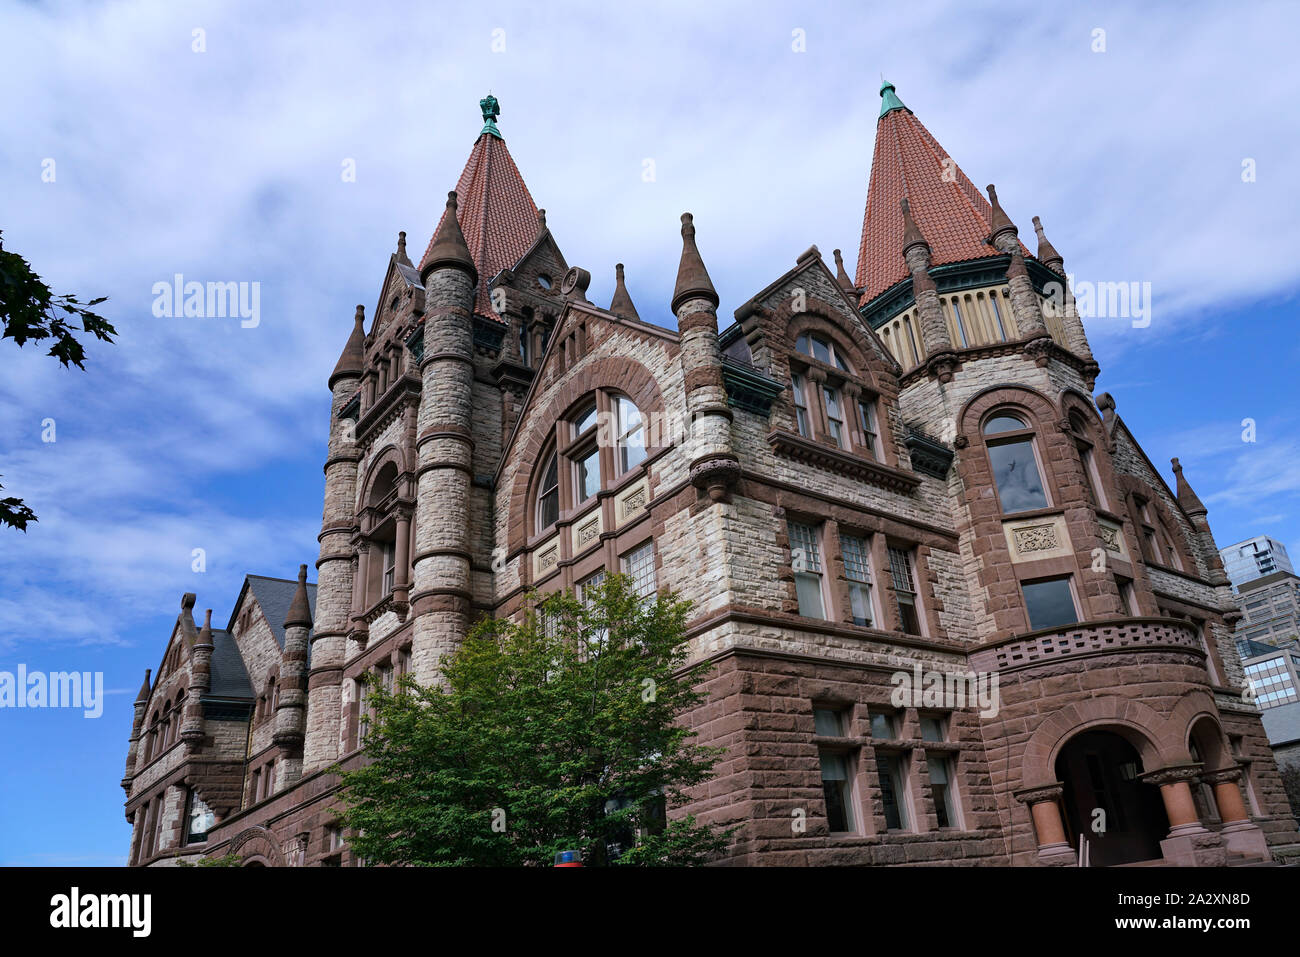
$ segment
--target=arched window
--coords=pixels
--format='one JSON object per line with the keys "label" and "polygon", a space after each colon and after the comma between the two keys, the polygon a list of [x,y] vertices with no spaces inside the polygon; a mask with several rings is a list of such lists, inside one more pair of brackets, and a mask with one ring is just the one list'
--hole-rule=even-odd
{"label": "arched window", "polygon": [[1091,436],[1084,418],[1078,411],[1070,412],[1068,419],[1072,438],[1076,448],[1084,478],[1084,491],[1094,508],[1107,508],[1107,502],[1096,465]]}
{"label": "arched window", "polygon": [[1047,507],[1049,502],[1035,447],[1035,433],[1021,417],[1008,412],[997,412],[985,422],[982,432],[1003,513],[1009,514]]}
{"label": "arched window", "polygon": [[601,389],[588,397],[557,422],[551,450],[539,459],[542,464],[535,478],[533,516],[535,534],[554,526],[563,511],[581,508],[593,500],[600,491],[642,466],[647,457],[647,425],[643,413],[629,397],[613,391]]}
{"label": "arched window", "polygon": [[[826,442],[846,451],[868,458],[882,458],[877,407],[879,399],[869,382],[856,374],[838,345],[829,337],[806,331],[795,339],[795,352],[810,358],[810,362],[795,354],[790,357],[791,372],[790,387],[797,431],[803,437]],[[887,329],[885,343],[895,355],[905,347],[901,340],[895,345],[889,342]]]}

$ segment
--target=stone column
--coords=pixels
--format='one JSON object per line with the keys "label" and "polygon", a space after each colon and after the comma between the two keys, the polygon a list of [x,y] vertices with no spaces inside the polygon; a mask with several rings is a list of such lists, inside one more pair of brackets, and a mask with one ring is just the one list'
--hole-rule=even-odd
{"label": "stone column", "polygon": [[398,505],[395,509],[396,530],[393,605],[399,616],[404,617],[409,604],[409,577],[412,509],[405,505]]}
{"label": "stone column", "polygon": [[1160,842],[1163,857],[1175,865],[1222,865],[1225,860],[1221,839],[1207,830],[1200,821],[1190,785],[1198,780],[1200,769],[1196,764],[1169,766],[1143,775],[1141,781],[1159,787],[1170,827],[1169,835]]}
{"label": "stone column", "polygon": [[193,754],[200,749],[205,737],[202,698],[210,691],[211,673],[211,659],[214,649],[211,627],[211,608],[205,611],[205,620],[196,642],[192,649],[193,656],[190,687],[187,693],[182,728],[180,736],[184,742],[186,754]]}
{"label": "stone column", "polygon": [[1077,855],[1066,839],[1065,829],[1061,817],[1059,803],[1063,793],[1063,783],[1056,782],[1049,785],[1017,791],[1014,795],[1018,801],[1028,806],[1033,823],[1038,847],[1037,855],[1040,863],[1053,866],[1070,866],[1077,863]]}
{"label": "stone column", "polygon": [[1271,857],[1265,836],[1260,828],[1252,822],[1239,785],[1243,772],[1240,766],[1202,773],[1201,780],[1212,787],[1218,812],[1223,825],[1220,834],[1228,852],[1268,861]]}
{"label": "stone column", "polygon": [[299,570],[297,588],[284,622],[285,642],[281,663],[280,686],[273,739],[280,752],[277,760],[276,791],[284,790],[299,780],[303,767],[303,746],[305,742],[308,634],[313,624],[306,584],[307,567],[304,563]]}
{"label": "stone column", "polygon": [[930,373],[942,382],[949,382],[958,366],[935,283],[930,274],[932,259],[931,248],[919,230],[911,215],[909,201],[905,198],[900,201],[904,220],[903,256],[912,278],[913,297],[916,303],[922,348],[927,358],[923,360]]}

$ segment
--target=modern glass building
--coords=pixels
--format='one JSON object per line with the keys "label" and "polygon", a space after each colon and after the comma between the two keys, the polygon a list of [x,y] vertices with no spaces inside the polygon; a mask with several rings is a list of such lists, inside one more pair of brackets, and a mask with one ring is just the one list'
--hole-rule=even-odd
{"label": "modern glass building", "polygon": [[1220,554],[1226,572],[1236,592],[1243,583],[1280,571],[1295,573],[1284,545],[1268,536],[1257,536],[1221,549]]}

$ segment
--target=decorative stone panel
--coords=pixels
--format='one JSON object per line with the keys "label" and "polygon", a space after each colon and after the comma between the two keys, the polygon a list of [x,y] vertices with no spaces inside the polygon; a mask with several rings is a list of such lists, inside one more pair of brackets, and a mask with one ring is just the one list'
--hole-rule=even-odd
{"label": "decorative stone panel", "polygon": [[558,567],[559,557],[559,538],[555,536],[538,546],[533,552],[533,580],[539,579],[549,574]]}
{"label": "decorative stone panel", "polygon": [[618,527],[643,513],[648,501],[648,486],[646,481],[642,480],[634,484],[627,489],[619,493],[615,500],[615,523]]}
{"label": "decorative stone panel", "polygon": [[1069,557],[1074,551],[1063,515],[1051,515],[1027,520],[1003,522],[1003,528],[1012,561],[1016,563],[1051,558]]}

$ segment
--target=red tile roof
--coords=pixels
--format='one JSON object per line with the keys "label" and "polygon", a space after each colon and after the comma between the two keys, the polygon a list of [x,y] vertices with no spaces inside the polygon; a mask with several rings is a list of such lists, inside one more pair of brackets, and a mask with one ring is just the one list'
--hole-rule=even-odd
{"label": "red tile roof", "polygon": [[[490,282],[502,268],[514,267],[538,237],[538,210],[503,139],[484,131],[476,141],[456,187],[460,226],[479,275],[474,311],[487,318],[500,319],[492,310],[488,291]],[[421,262],[423,268],[434,242],[432,237]],[[442,221],[441,217],[433,232],[435,238]]]}
{"label": "red tile roof", "polygon": [[904,226],[899,200],[907,197],[912,215],[932,251],[932,266],[997,256],[998,252],[985,242],[991,231],[991,205],[919,120],[907,108],[896,108],[879,117],[855,282],[863,290],[863,304],[909,275],[902,255]]}

